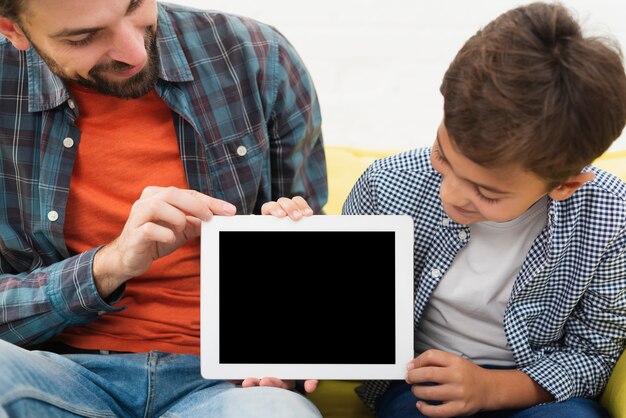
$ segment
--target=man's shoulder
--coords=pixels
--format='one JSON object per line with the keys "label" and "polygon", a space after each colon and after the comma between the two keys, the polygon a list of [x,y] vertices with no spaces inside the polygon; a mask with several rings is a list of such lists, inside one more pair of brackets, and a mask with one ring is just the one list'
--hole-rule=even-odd
{"label": "man's shoulder", "polygon": [[1,52],[3,58],[6,57],[15,56],[15,57],[19,56],[20,52],[19,50],[15,48],[9,40],[4,35],[0,34],[0,54]]}
{"label": "man's shoulder", "polygon": [[182,35],[183,39],[188,33],[201,33],[210,37],[231,37],[244,41],[253,39],[257,41],[264,38],[274,38],[278,32],[273,26],[250,17],[211,9],[203,9],[164,2],[159,2],[159,6],[162,12],[168,16],[171,23],[175,28],[177,33]]}
{"label": "man's shoulder", "polygon": [[7,79],[15,80],[11,74],[16,71],[23,71],[19,69],[26,67],[26,52],[16,49],[8,39],[2,35],[0,35],[0,74],[3,79]]}

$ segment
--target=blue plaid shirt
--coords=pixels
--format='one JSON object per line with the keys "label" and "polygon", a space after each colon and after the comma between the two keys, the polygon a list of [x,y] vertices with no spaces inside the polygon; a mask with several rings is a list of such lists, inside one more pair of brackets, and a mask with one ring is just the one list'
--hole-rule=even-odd
{"label": "blue plaid shirt", "polygon": [[[626,332],[626,185],[613,175],[590,166],[597,178],[563,201],[549,201],[547,225],[535,240],[517,276],[504,315],[504,330],[518,369],[528,375],[560,401],[575,397],[595,397],[601,392],[624,346]],[[415,229],[414,265],[415,295],[414,314],[416,327],[433,291],[459,252],[471,240],[469,227],[455,223],[444,213],[439,194],[441,177],[430,164],[430,147],[405,152],[374,162],[359,179],[344,204],[343,214],[407,214],[413,217]],[[372,383],[368,394],[367,383],[359,392],[371,407],[376,397],[371,393],[378,385]]]}
{"label": "blue plaid shirt", "polygon": [[[326,164],[322,141],[320,108],[310,75],[290,43],[272,27],[241,17],[159,3],[157,37],[161,71],[155,92],[171,107],[185,173],[190,188],[233,203],[241,214],[259,213],[262,203],[283,196],[302,195],[317,213],[327,200]],[[63,236],[65,209],[80,133],[75,124],[79,112],[62,81],[52,73],[33,49],[18,51],[0,35],[0,338],[23,346],[42,342],[70,326],[88,323],[102,313],[117,310],[109,304],[119,299],[122,288],[107,302],[100,298],[93,283],[92,264],[96,249],[70,257]]]}

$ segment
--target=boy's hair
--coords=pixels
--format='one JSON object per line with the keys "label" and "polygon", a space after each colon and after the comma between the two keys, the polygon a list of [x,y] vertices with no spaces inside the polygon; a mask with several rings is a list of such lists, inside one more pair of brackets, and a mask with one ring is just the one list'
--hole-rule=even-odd
{"label": "boy's hair", "polygon": [[621,133],[626,121],[626,79],[619,44],[597,37],[583,37],[580,26],[563,5],[537,2],[513,9],[501,15],[469,39],[455,57],[445,74],[440,90],[444,99],[444,124],[453,143],[463,155],[476,163],[489,167],[501,167],[513,162],[547,180],[549,190],[562,183],[601,155]]}

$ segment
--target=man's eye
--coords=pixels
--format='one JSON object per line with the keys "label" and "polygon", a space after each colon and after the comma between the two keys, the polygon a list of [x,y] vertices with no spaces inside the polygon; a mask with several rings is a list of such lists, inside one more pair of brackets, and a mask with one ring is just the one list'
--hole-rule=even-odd
{"label": "man's eye", "polygon": [[142,4],[142,0],[133,0],[130,4],[127,10],[127,13],[130,13],[139,8]]}
{"label": "man's eye", "polygon": [[95,35],[95,33],[90,33],[85,37],[81,39],[77,40],[67,40],[68,43],[73,46],[83,46],[89,44],[93,39]]}

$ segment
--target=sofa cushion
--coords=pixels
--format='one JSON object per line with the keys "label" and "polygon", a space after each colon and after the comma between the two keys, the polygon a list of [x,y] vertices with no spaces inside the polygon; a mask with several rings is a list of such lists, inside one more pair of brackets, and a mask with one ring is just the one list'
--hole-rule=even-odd
{"label": "sofa cushion", "polygon": [[324,212],[329,215],[340,214],[343,203],[358,178],[375,159],[381,158],[391,154],[395,151],[389,150],[369,150],[344,147],[332,146],[326,148],[326,156],[329,184],[329,198],[327,203],[324,207]]}
{"label": "sofa cushion", "polygon": [[306,396],[316,404],[324,418],[373,418],[373,415],[358,397],[354,390],[360,383],[359,381],[349,380],[325,380],[319,382],[317,390],[311,394]]}

